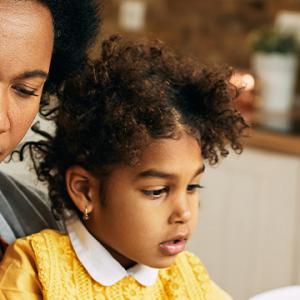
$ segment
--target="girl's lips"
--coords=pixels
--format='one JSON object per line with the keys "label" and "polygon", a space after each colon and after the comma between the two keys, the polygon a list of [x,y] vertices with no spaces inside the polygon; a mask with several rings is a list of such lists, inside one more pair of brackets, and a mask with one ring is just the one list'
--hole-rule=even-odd
{"label": "girl's lips", "polygon": [[161,250],[162,254],[169,256],[177,255],[178,254],[183,251],[184,251],[187,240],[184,238],[180,238],[182,239],[176,239],[164,242],[159,245]]}

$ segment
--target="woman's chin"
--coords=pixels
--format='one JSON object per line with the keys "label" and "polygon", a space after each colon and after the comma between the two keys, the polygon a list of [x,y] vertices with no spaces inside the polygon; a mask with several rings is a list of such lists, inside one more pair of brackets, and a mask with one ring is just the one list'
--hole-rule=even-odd
{"label": "woman's chin", "polygon": [[0,164],[3,160],[4,162],[4,160],[8,155],[8,153],[3,152],[2,153],[0,149]]}

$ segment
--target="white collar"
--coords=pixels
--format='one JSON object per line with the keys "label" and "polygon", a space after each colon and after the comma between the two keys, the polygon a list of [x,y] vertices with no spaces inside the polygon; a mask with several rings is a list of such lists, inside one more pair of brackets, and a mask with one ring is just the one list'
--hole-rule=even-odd
{"label": "white collar", "polygon": [[145,286],[153,285],[156,281],[159,269],[152,268],[144,265],[138,264],[127,270],[116,260],[111,255],[101,244],[100,242],[93,237],[81,222],[75,215],[66,221],[66,228],[74,250],[80,262],[92,278],[97,282],[105,286],[110,286],[127,276],[132,276],[141,284]]}

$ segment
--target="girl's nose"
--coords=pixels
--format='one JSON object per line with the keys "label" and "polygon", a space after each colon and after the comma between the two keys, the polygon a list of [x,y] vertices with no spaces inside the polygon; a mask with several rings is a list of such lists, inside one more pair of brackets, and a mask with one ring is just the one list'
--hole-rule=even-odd
{"label": "girl's nose", "polygon": [[186,197],[181,197],[183,198],[179,198],[175,201],[171,216],[170,217],[170,223],[180,223],[184,224],[188,222],[190,220],[191,216],[191,211],[190,206]]}

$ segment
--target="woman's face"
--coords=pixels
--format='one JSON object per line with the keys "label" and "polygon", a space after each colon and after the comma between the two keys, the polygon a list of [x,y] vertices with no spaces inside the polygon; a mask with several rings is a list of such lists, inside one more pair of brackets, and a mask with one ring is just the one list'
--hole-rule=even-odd
{"label": "woman's face", "polygon": [[22,1],[2,0],[0,3],[0,114],[0,161],[10,154],[24,136],[31,124],[38,111],[43,87],[46,80],[49,70],[53,47],[54,36],[53,32],[52,17],[50,12],[46,7],[35,1]]}

